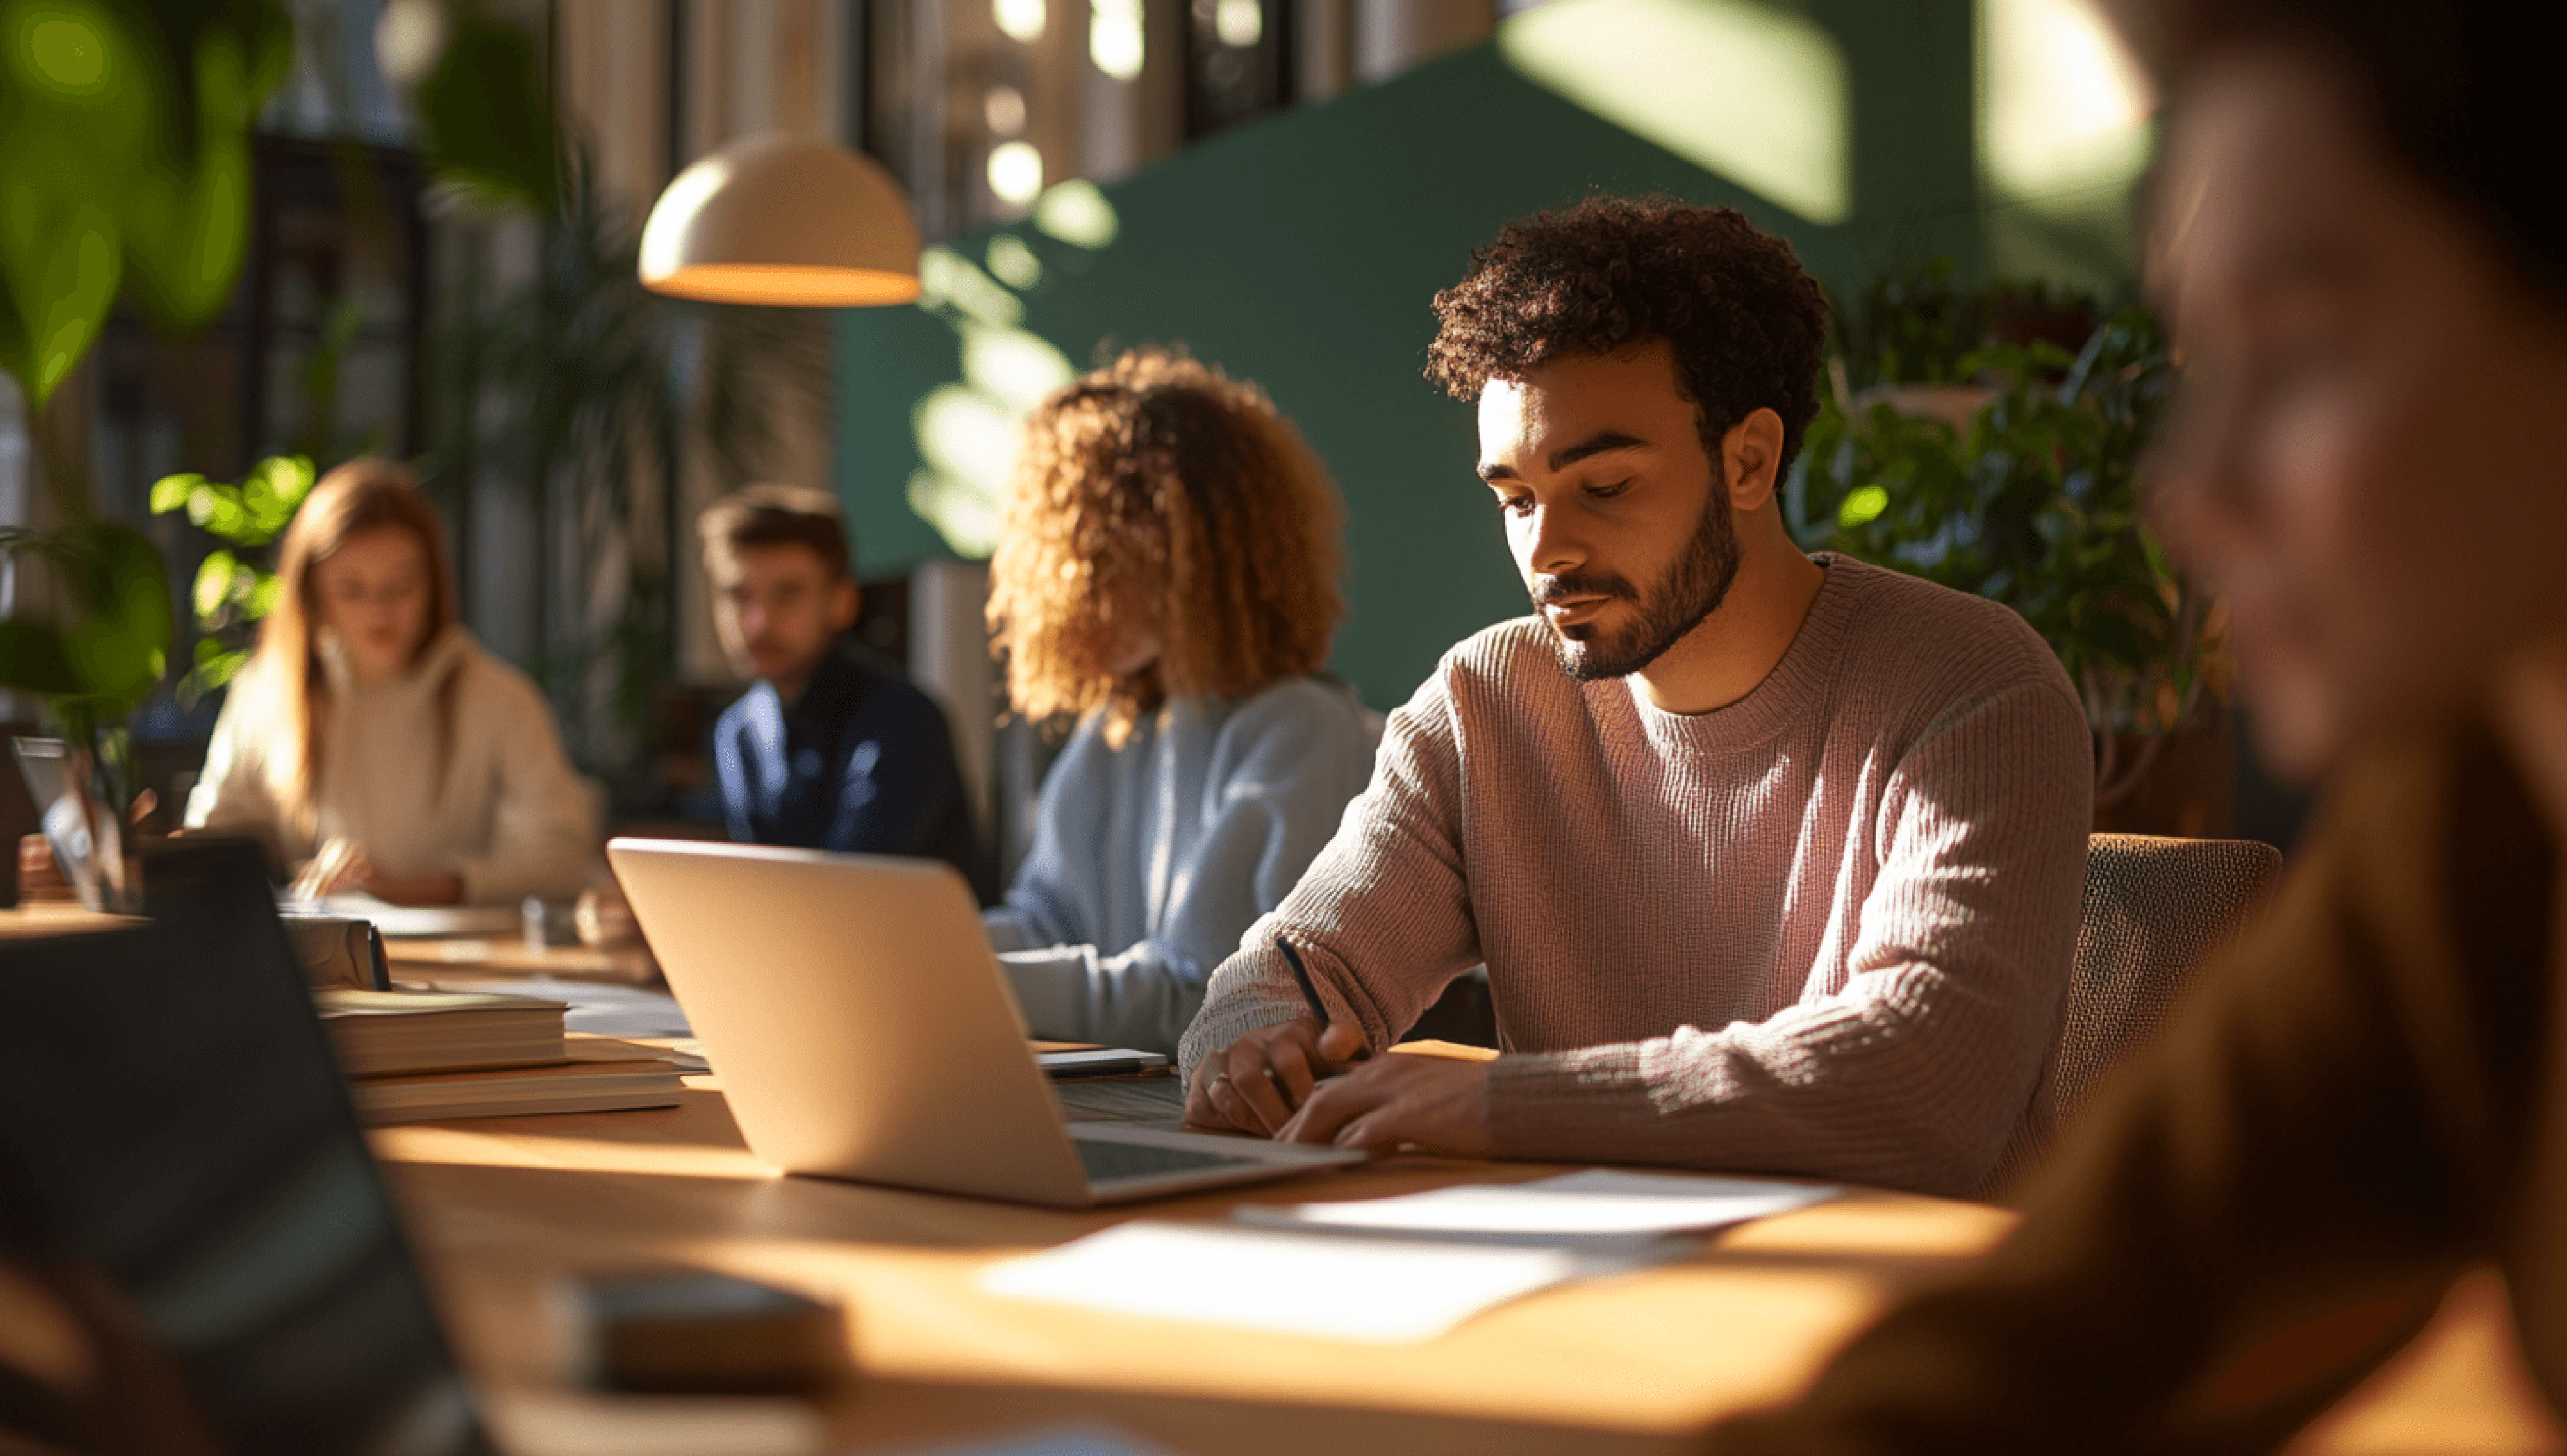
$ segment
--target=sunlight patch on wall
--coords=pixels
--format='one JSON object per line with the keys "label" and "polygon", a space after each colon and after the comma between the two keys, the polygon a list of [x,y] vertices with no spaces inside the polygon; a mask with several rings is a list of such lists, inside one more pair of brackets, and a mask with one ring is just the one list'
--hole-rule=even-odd
{"label": "sunlight patch on wall", "polygon": [[2148,158],[2150,98],[2142,73],[2090,0],[1981,0],[1979,11],[1981,161],[1995,197],[2048,211],[2081,211],[2098,194],[2125,190],[2138,179]]}
{"label": "sunlight patch on wall", "polygon": [[1073,178],[1042,189],[1031,216],[1032,233],[1004,229],[991,235],[983,252],[987,269],[952,246],[930,246],[921,253],[921,309],[956,331],[962,379],[941,385],[920,398],[912,411],[912,431],[923,463],[907,481],[906,496],[912,510],[964,559],[987,559],[995,548],[1021,441],[1023,420],[1048,394],[1071,380],[1077,370],[1056,346],[1025,328],[1025,294],[1040,289],[1051,272],[1036,247],[1060,257],[1103,250],[1115,242],[1120,222],[1113,204],[1093,182]]}
{"label": "sunlight patch on wall", "polygon": [[1554,0],[1502,23],[1498,47],[1511,69],[1569,102],[1820,224],[1842,223],[1852,212],[1849,86],[1842,50],[1823,27],[1802,15],[1754,0]]}
{"label": "sunlight patch on wall", "polygon": [[962,255],[946,247],[938,246],[923,250],[920,265],[922,292],[919,304],[932,313],[958,315],[973,322],[996,327],[1011,327],[1022,321],[1024,307],[1018,298]]}
{"label": "sunlight patch on wall", "polygon": [[940,385],[921,400],[913,417],[925,466],[910,478],[907,495],[912,509],[936,528],[951,548],[966,559],[986,559],[995,551],[1006,488],[1018,449],[1018,417],[1000,400],[967,383]]}
{"label": "sunlight patch on wall", "polygon": [[1029,290],[1039,285],[1044,275],[1043,266],[1038,256],[1018,237],[1009,233],[999,233],[991,240],[986,253],[989,272],[1000,281],[1017,290]]}
{"label": "sunlight patch on wall", "polygon": [[1070,380],[1074,372],[1066,356],[1049,342],[1022,330],[972,327],[965,330],[963,357],[967,381],[999,399],[1020,415],[1031,412],[1043,398]]}
{"label": "sunlight patch on wall", "polygon": [[1119,219],[1115,207],[1093,182],[1083,179],[1069,179],[1047,189],[1038,202],[1034,216],[1035,226],[1047,235],[1092,251],[1111,246],[1119,231]]}
{"label": "sunlight patch on wall", "polygon": [[1020,446],[1024,416],[1075,374],[1070,362],[1053,344],[1020,328],[1022,302],[961,255],[940,246],[922,254],[923,304],[958,330],[963,378],[930,391],[913,409],[912,424],[923,464],[908,481],[907,498],[913,510],[936,529],[954,551],[967,559],[985,559],[993,552]]}

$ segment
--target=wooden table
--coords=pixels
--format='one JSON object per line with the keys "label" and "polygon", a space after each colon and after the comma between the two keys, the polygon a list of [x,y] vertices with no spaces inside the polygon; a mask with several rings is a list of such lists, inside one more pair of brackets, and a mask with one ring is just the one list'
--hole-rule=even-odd
{"label": "wooden table", "polygon": [[[826,1402],[832,1430],[855,1450],[1002,1430],[1074,1416],[1105,1419],[1186,1453],[1395,1449],[1413,1454],[1679,1451],[1721,1415],[1787,1396],[1812,1378],[1828,1354],[1905,1290],[1955,1273],[2004,1234],[2012,1215],[1981,1205],[1873,1191],[1729,1231],[1677,1264],[1545,1292],[1482,1315],[1440,1339],[1415,1345],[1362,1344],[1124,1317],[982,1295],[974,1281],[990,1265],[1133,1217],[1213,1219],[1239,1203],[1390,1195],[1459,1182],[1525,1180],[1559,1168],[1416,1158],[1110,1212],[1067,1213],[775,1175],[749,1157],[713,1084],[700,1079],[679,1109],[384,1128],[374,1133],[468,1367],[499,1385],[538,1386],[558,1378],[559,1353],[543,1291],[561,1276],[671,1262],[721,1270],[843,1302],[854,1377]],[[2303,1456],[2425,1451],[2515,1456],[2558,1449],[2556,1435],[2527,1398],[2496,1287],[2465,1283],[2427,1338],[2294,1449]]]}

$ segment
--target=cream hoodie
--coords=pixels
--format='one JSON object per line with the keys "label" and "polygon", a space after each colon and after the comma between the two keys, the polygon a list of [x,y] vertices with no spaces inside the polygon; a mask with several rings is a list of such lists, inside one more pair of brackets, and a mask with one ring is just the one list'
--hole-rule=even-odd
{"label": "cream hoodie", "polygon": [[[415,874],[451,870],[462,876],[464,903],[508,904],[530,895],[564,899],[580,891],[595,848],[595,830],[588,798],[567,760],[548,706],[530,678],[483,651],[459,624],[441,632],[410,674],[390,684],[356,686],[336,653],[323,652],[331,693],[314,825],[287,824],[266,754],[283,743],[285,730],[254,670],[237,680],[217,722],[202,777],[187,806],[190,829],[251,835],[272,844],[290,863],[306,859],[333,837],[348,836],[387,873]],[[450,672],[458,675],[443,785],[435,783],[441,727],[437,687]]]}

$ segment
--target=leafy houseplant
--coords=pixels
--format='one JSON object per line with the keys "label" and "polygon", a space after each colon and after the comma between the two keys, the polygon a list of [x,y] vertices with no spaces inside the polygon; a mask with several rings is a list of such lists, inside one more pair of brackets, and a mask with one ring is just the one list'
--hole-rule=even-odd
{"label": "leafy houseplant", "polygon": [[152,543],[129,527],[94,520],[45,533],[0,527],[0,553],[50,566],[55,586],[74,608],[66,622],[36,615],[0,619],[0,686],[41,696],[75,749],[88,753],[87,788],[120,813],[136,791],[131,741],[122,721],[150,697],[162,678],[173,625],[165,570]]}
{"label": "leafy houseplant", "polygon": [[[9,180],[9,226],[0,229],[0,364],[20,384],[33,423],[100,334],[120,292],[128,292],[148,318],[168,329],[192,327],[211,317],[228,298],[245,253],[251,168],[249,134],[259,105],[284,77],[291,52],[290,22],[275,0],[145,6],[90,0],[0,0],[0,174]],[[58,461],[48,473],[67,520],[87,516],[87,498],[69,492]],[[40,426],[30,430],[40,449],[49,437]]]}
{"label": "leafy houseplant", "polygon": [[1837,367],[1838,397],[1824,404],[1789,488],[1787,510],[1799,539],[2001,602],[2019,612],[2049,642],[2081,693],[2098,745],[2098,808],[2110,808],[2128,798],[2158,758],[2168,737],[2196,726],[2208,705],[2225,697],[2228,671],[2218,609],[2171,566],[2143,520],[2139,477],[2141,457],[2175,376],[2162,332],[2146,310],[2132,307],[2103,320],[2075,353],[2043,341],[1993,344],[1951,357],[1938,384],[1976,380],[1976,395],[1901,398],[1893,377],[1854,395]]}
{"label": "leafy houseplant", "polygon": [[1998,281],[1975,289],[1960,284],[1950,258],[1937,258],[1906,274],[1877,279],[1849,307],[1836,309],[1833,318],[1845,383],[1853,389],[1946,385],[1976,386],[1981,352],[1993,344],[2075,344],[2088,338],[2100,320],[2096,299],[2038,282]]}
{"label": "leafy houseplant", "polygon": [[158,327],[183,330],[212,318],[229,296],[245,251],[251,167],[248,134],[261,102],[283,79],[291,53],[290,22],[277,0],[220,0],[147,6],[104,0],[0,0],[0,178],[6,178],[6,226],[0,226],[0,365],[17,383],[57,528],[0,530],[0,555],[40,571],[19,585],[20,611],[0,624],[0,688],[41,696],[70,741],[74,786],[118,816],[135,793],[130,739],[120,724],[157,688],[174,626],[164,565],[149,541],[126,526],[94,519],[86,481],[47,427],[47,407],[99,335],[121,294]]}
{"label": "leafy houseplant", "polygon": [[216,483],[192,472],[166,477],[152,485],[149,505],[155,515],[183,512],[193,524],[226,544],[204,557],[192,586],[191,601],[199,631],[192,667],[179,686],[180,699],[190,705],[234,679],[254,644],[258,624],[274,607],[280,587],[274,572],[273,549],[317,480],[313,462],[306,456],[278,456],[261,460],[239,484]]}

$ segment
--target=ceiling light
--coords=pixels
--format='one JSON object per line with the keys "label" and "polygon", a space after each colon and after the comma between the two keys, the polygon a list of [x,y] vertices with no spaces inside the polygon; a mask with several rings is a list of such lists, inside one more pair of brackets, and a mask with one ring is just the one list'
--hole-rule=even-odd
{"label": "ceiling light", "polygon": [[643,234],[639,272],[644,285],[658,293],[716,302],[808,306],[859,306],[907,303],[919,297],[920,239],[911,209],[897,182],[879,164],[828,141],[767,133],[734,143],[686,167],[660,195]]}

